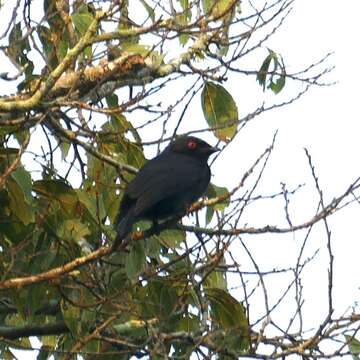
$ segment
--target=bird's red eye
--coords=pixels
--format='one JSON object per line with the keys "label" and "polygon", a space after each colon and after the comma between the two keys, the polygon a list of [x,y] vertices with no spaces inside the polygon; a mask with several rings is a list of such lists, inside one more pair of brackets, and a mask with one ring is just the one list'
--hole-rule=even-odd
{"label": "bird's red eye", "polygon": [[189,140],[187,144],[188,149],[193,150],[197,147],[197,145],[196,141],[192,140]]}

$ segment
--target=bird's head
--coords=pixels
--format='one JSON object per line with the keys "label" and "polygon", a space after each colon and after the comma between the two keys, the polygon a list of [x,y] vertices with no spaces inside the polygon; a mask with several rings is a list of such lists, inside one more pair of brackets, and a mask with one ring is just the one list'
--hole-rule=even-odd
{"label": "bird's head", "polygon": [[209,156],[215,152],[219,151],[219,149],[210,145],[204,141],[198,138],[191,136],[180,136],[174,140],[168,147],[169,151],[183,154],[191,156],[196,158],[203,159],[207,160]]}

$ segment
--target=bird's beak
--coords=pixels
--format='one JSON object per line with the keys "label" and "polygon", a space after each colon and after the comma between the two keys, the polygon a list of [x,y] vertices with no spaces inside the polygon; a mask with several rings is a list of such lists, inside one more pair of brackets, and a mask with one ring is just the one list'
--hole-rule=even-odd
{"label": "bird's beak", "polygon": [[210,147],[206,148],[206,152],[210,155],[216,152],[220,151],[220,149],[216,147],[208,146]]}

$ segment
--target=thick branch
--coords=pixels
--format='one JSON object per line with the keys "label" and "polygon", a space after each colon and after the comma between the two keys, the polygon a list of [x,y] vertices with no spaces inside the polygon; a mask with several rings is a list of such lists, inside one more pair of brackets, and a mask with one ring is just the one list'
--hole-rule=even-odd
{"label": "thick branch", "polygon": [[[54,300],[50,300],[49,303],[43,306],[35,311],[35,315],[56,315],[61,312],[60,305],[58,301]],[[0,300],[0,314],[5,315],[18,313],[18,309],[14,306],[10,304],[3,300],[3,304]]]}
{"label": "thick branch", "polygon": [[58,66],[52,71],[44,82],[42,82],[38,90],[28,99],[15,101],[0,101],[0,111],[7,112],[19,110],[30,110],[37,106],[43,98],[50,90],[63,73],[65,72],[77,56],[90,44],[92,39],[96,33],[100,20],[105,16],[105,12],[98,12],[95,18],[90,25],[84,36],[80,40],[75,47],[70,50]]}
{"label": "thick branch", "polygon": [[101,248],[89,254],[89,255],[78,258],[64,265],[50,270],[46,272],[35,275],[24,277],[10,279],[4,281],[0,283],[0,290],[12,288],[19,288],[40,282],[52,280],[58,278],[63,275],[68,273],[81,266],[86,264],[107,254],[110,253],[110,248],[105,247],[101,247]]}
{"label": "thick branch", "polygon": [[198,38],[196,42],[178,57],[166,64],[159,64],[150,56],[142,56],[138,54],[131,54],[124,52],[121,56],[114,60],[109,62],[104,60],[99,65],[86,68],[82,71],[72,71],[64,73],[68,66],[76,57],[82,49],[89,45],[90,39],[84,40],[86,36],[73,48],[59,65],[49,76],[45,82],[35,94],[26,100],[18,100],[17,97],[9,98],[5,101],[0,101],[0,111],[7,112],[14,110],[28,110],[36,107],[46,94],[46,101],[55,101],[53,105],[61,105],[64,100],[63,98],[59,104],[56,100],[60,97],[68,96],[70,91],[73,95],[72,98],[76,100],[87,98],[96,101],[114,92],[118,88],[129,85],[143,85],[151,82],[159,78],[165,77],[179,71],[181,65],[188,63],[198,52],[204,50],[210,40],[215,35],[212,33],[205,33]]}
{"label": "thick branch", "polygon": [[0,337],[12,340],[24,337],[35,336],[40,336],[57,335],[70,332],[68,328],[64,322],[57,322],[57,323],[42,325],[41,326],[31,325],[20,327],[0,326]]}

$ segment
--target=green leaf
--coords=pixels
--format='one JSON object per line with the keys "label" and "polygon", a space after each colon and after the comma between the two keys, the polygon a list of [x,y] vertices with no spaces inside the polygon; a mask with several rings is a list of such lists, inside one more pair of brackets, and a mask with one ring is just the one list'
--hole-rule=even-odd
{"label": "green leaf", "polygon": [[263,90],[265,90],[266,82],[266,80],[270,64],[272,60],[272,54],[270,53],[265,59],[262,64],[258,72],[257,76],[257,80],[259,83],[263,88]]}
{"label": "green leaf", "polygon": [[57,252],[54,250],[48,250],[47,248],[46,252],[46,256],[44,256],[44,252],[40,250],[39,254],[34,255],[29,263],[29,267],[30,271],[34,274],[49,270],[51,267],[56,265],[57,259]]}
{"label": "green leaf", "polygon": [[[84,352],[90,353],[94,353],[99,354],[103,352],[103,342],[104,341],[95,339],[86,343],[86,344],[84,347]],[[121,357],[117,357],[118,360],[122,360],[122,358]],[[108,359],[109,360],[109,356]],[[106,358],[106,355],[105,356]]]}
{"label": "green leaf", "polygon": [[160,53],[157,51],[152,50],[150,46],[142,44],[133,43],[127,42],[129,43],[123,43],[122,46],[122,50],[127,52],[129,53],[141,55],[142,57],[146,57],[147,59],[151,60],[151,66],[152,68],[156,68],[162,64],[165,56],[165,54]]}
{"label": "green leaf", "polygon": [[114,93],[112,94],[107,96],[106,99],[106,100],[108,107],[118,107],[119,105],[119,101],[118,96]]}
{"label": "green leaf", "polygon": [[202,5],[204,13],[208,13],[211,10],[215,3],[215,0],[202,0]]}
{"label": "green leaf", "polygon": [[59,43],[58,49],[59,60],[63,60],[66,55],[69,48],[69,41],[67,40],[62,39]]}
{"label": "green leaf", "polygon": [[26,201],[26,197],[23,190],[16,180],[11,177],[9,177],[7,181],[7,188],[9,196],[10,202],[10,208],[14,216],[20,219],[20,220],[24,225],[28,225],[29,223],[33,223],[35,220],[35,215],[33,210],[30,204]]}
{"label": "green leaf", "polygon": [[204,284],[205,287],[223,289],[221,290],[227,291],[226,271],[217,271],[215,270],[210,273],[206,278]]}
{"label": "green leaf", "polygon": [[48,62],[51,67],[53,68],[57,66],[58,64],[58,60],[56,54],[56,48],[53,39],[52,40],[53,35],[51,31],[51,30],[44,26],[40,25],[37,28],[37,33],[41,42],[45,54]]}
{"label": "green leaf", "polygon": [[120,197],[116,192],[113,193],[109,192],[109,193],[103,195],[104,201],[104,206],[106,210],[107,215],[111,221],[112,222],[114,222],[117,217],[119,211]]}
{"label": "green leaf", "polygon": [[199,317],[193,314],[189,313],[187,313],[186,316],[179,321],[177,329],[178,331],[195,332],[199,330],[200,326],[200,321]]}
{"label": "green leaf", "polygon": [[78,200],[76,193],[68,184],[61,180],[38,180],[40,181],[35,181],[33,187],[33,191],[46,198],[52,201],[57,200],[64,206],[69,209],[75,206]]}
{"label": "green leaf", "polygon": [[208,206],[206,210],[206,215],[205,219],[206,221],[206,225],[208,225],[211,221],[213,217],[214,213],[214,208],[212,206]]}
{"label": "green leaf", "polygon": [[81,204],[83,204],[90,214],[93,219],[96,223],[101,219],[105,218],[106,214],[105,206],[104,203],[103,198],[103,194],[96,194],[96,196],[92,193],[82,189],[77,189],[76,192],[78,198]]}
{"label": "green leaf", "polygon": [[191,37],[187,34],[180,34],[179,37],[179,41],[180,45],[185,46],[183,45],[187,45],[186,44],[190,38]]}
{"label": "green leaf", "polygon": [[159,317],[162,324],[165,328],[175,330],[177,323],[180,319],[175,315],[177,306],[181,306],[178,302],[179,298],[175,287],[171,283],[168,279],[165,278],[161,280],[158,279],[151,281],[145,289],[145,293],[143,297],[143,316],[151,318],[152,317]]}
{"label": "green leaf", "polygon": [[129,253],[126,254],[125,259],[125,267],[126,273],[129,279],[136,282],[140,273],[145,269],[146,261],[144,245],[144,241],[136,241],[131,248]]}
{"label": "green leaf", "polygon": [[272,91],[276,94],[277,94],[283,89],[285,85],[286,77],[285,69],[283,69],[282,72],[281,76],[279,76],[277,80],[274,81],[276,82],[271,81],[269,86]]}
{"label": "green leaf", "polygon": [[73,241],[77,243],[81,240],[86,236],[90,234],[90,231],[87,225],[82,223],[80,220],[76,219],[73,219],[69,220],[65,220],[56,230],[57,236],[62,239],[69,241]]}
{"label": "green leaf", "polygon": [[60,146],[62,160],[65,160],[67,157],[69,150],[71,146],[71,144],[70,143],[65,141],[61,139],[58,143],[59,143],[59,148]]}
{"label": "green leaf", "polygon": [[346,340],[349,347],[349,349],[352,355],[353,360],[360,360],[360,341],[353,337],[348,335],[345,335]]}
{"label": "green leaf", "polygon": [[218,323],[221,327],[225,329],[238,328],[243,328],[245,334],[248,330],[248,321],[246,316],[245,309],[237,300],[224,290],[216,288],[206,288],[205,292],[210,302],[211,306],[211,310],[213,317]]}
{"label": "green leaf", "polygon": [[42,346],[40,349],[37,357],[36,360],[46,360],[50,357],[51,353],[49,350],[51,350],[47,347],[49,346]]}
{"label": "green leaf", "polygon": [[219,202],[214,205],[215,210],[224,211],[225,209],[230,203],[229,190],[225,187],[221,187],[211,183],[209,187],[210,189],[209,191],[213,198],[214,197],[224,197],[226,198]]}
{"label": "green leaf", "polygon": [[31,194],[32,188],[32,182],[30,174],[21,166],[20,165],[11,175],[11,176],[17,183],[20,187],[23,192],[25,199],[28,204],[32,203],[33,199],[32,192]]}
{"label": "green leaf", "polygon": [[74,337],[77,338],[81,331],[81,321],[79,321],[79,320],[81,316],[81,311],[79,307],[74,306],[69,303],[61,302],[61,309],[63,316],[64,321]]}
{"label": "green leaf", "polygon": [[13,354],[10,350],[6,349],[5,350],[1,349],[1,353],[3,357],[3,360],[16,360],[17,358],[18,357],[14,355],[16,354]]}
{"label": "green leaf", "polygon": [[[96,312],[91,309],[84,309],[82,312],[81,322],[83,323],[81,325],[82,333],[88,333],[93,326],[96,321],[97,316]],[[94,303],[95,299],[92,295],[90,299],[89,299],[85,299],[90,303]],[[86,296],[86,298],[88,298],[90,292],[86,292],[84,296]]]}
{"label": "green leaf", "polygon": [[112,126],[113,130],[120,133],[124,133],[132,127],[131,123],[128,121],[124,115],[119,113],[120,114],[115,114],[112,116],[110,121]]}
{"label": "green leaf", "polygon": [[[190,11],[185,12],[178,14],[176,14],[175,18],[174,18],[177,24],[181,26],[185,26],[188,25],[189,21],[190,20],[188,15],[186,14]],[[184,32],[185,33],[180,33],[179,38],[180,45],[184,46],[188,41],[190,39],[190,35],[188,33]]]}
{"label": "green leaf", "polygon": [[[265,92],[266,84],[268,83],[267,88],[272,90],[276,95],[284,88],[286,80],[286,72],[284,63],[282,57],[270,49],[268,49],[269,53],[263,62],[258,72],[257,76],[257,80],[262,87]],[[270,66],[273,68],[270,71]],[[280,73],[278,72],[280,68]]]}
{"label": "green leaf", "polygon": [[127,151],[124,149],[126,151],[127,159],[127,163],[137,168],[140,168],[145,165],[146,161],[143,152],[142,148],[138,145],[133,143],[128,143],[126,147]]}
{"label": "green leaf", "polygon": [[20,21],[13,26],[13,27],[9,35],[9,45],[7,49],[9,56],[17,63],[22,66],[23,66],[29,63],[25,53],[30,50],[30,46],[28,41],[28,37],[23,37]]}
{"label": "green leaf", "polygon": [[93,16],[88,12],[82,12],[80,13],[75,13],[71,15],[72,20],[74,24],[75,28],[80,35],[81,36],[85,34],[90,25],[93,20]]}
{"label": "green leaf", "polygon": [[166,282],[162,282],[162,286],[161,286],[159,303],[160,307],[160,315],[165,319],[169,319],[169,315],[170,316],[173,314],[178,300],[178,296],[175,288],[171,286]]}
{"label": "green leaf", "polygon": [[[79,37],[81,37],[85,34],[94,18],[92,14],[85,9],[82,9],[81,12],[73,13],[71,16],[75,29]],[[91,59],[92,55],[92,48],[93,47],[89,46],[84,49],[83,54],[87,59]]]}
{"label": "green leaf", "polygon": [[[239,354],[248,353],[250,349],[248,337],[244,337],[241,331],[237,329],[229,329],[224,332],[216,334],[213,339],[215,344],[220,348],[227,349],[231,351]],[[220,354],[217,360],[233,360],[234,358],[230,356],[224,354]]]}
{"label": "green leaf", "polygon": [[153,258],[159,259],[159,256],[161,252],[161,245],[157,237],[153,236],[149,237],[151,238],[146,239],[145,243],[146,245],[146,250],[145,248],[146,254],[146,256]]}
{"label": "green leaf", "polygon": [[189,7],[189,0],[180,0],[180,3],[183,10],[183,14],[186,15],[187,19],[190,20],[192,16],[191,11]]}
{"label": "green leaf", "polygon": [[205,288],[205,292],[210,302],[212,319],[217,323],[220,328],[226,332],[226,335],[217,339],[217,343],[234,351],[248,350],[250,344],[249,325],[244,306],[228,293],[224,290],[216,288]]}
{"label": "green leaf", "polygon": [[128,43],[124,43],[126,44],[122,44],[122,49],[127,52],[129,53],[136,54],[143,56],[145,56],[149,55],[151,51],[151,47],[147,45],[138,44]]}
{"label": "green leaf", "polygon": [[243,305],[237,301],[234,297],[224,290],[217,288],[206,288],[205,291],[208,298],[210,302],[212,308],[212,312],[214,319],[218,322],[221,327],[225,329],[232,328],[236,328],[240,327],[247,331],[248,331],[248,318],[247,320],[245,309]]}
{"label": "green leaf", "polygon": [[19,144],[24,144],[26,142],[30,135],[30,130],[28,129],[22,129],[24,130],[19,130],[14,133],[14,137],[15,137]]}
{"label": "green leaf", "polygon": [[[10,208],[10,201],[8,196],[4,200],[3,193],[4,192],[0,192],[0,202],[2,206],[0,216],[1,219],[0,224],[0,243],[3,243],[4,237],[7,239],[6,241],[12,244],[19,244],[24,241],[24,239],[28,237],[31,242],[32,238],[32,233],[35,223],[30,221],[31,222],[27,225],[22,221],[16,221],[19,217],[18,212],[15,216],[15,211]],[[0,268],[0,274],[4,274],[1,271],[1,265]],[[11,217],[8,215],[14,215]]]}
{"label": "green leaf", "polygon": [[[58,340],[56,336],[42,336],[41,341],[41,342],[43,345],[43,347],[47,347],[48,348],[53,349],[57,346],[58,342]],[[47,359],[49,359],[48,357]]]}
{"label": "green leaf", "polygon": [[140,0],[140,1],[146,10],[148,14],[152,21],[153,23],[155,20],[155,13],[153,7],[149,6],[145,0]]}
{"label": "green leaf", "polygon": [[[214,205],[208,206],[206,212],[206,224],[209,224],[212,219],[215,210],[224,212],[225,208],[230,204],[230,197],[227,197],[227,198],[218,203]],[[228,189],[224,187],[220,187],[210,183],[207,190],[206,196],[209,198],[214,198],[218,197],[227,196],[229,193]]]}
{"label": "green leaf", "polygon": [[[183,10],[183,12],[179,14],[177,14],[175,18],[178,23],[183,26],[188,24],[191,20],[192,16],[192,13],[189,7],[189,0],[180,0],[180,3]],[[181,32],[179,36],[179,41],[182,46],[183,46],[187,43],[190,38],[190,35],[185,32],[186,33]]]}
{"label": "green leaf", "polygon": [[[129,142],[124,136],[124,132],[130,131],[134,138],[137,142],[141,142],[141,139],[137,131],[133,126],[126,118],[123,114],[119,112],[111,116],[110,121],[106,123],[102,126],[102,130],[109,132],[113,132],[117,134],[115,135],[105,137],[107,142],[113,142],[118,143],[122,147],[132,146],[132,144],[138,147],[138,145]],[[106,98],[109,107],[118,107],[118,100],[117,96],[110,96]],[[128,149],[126,149],[125,152],[128,153]]]}
{"label": "green leaf", "polygon": [[236,104],[229,92],[223,87],[221,85],[206,81],[201,96],[202,107],[205,118],[208,124],[213,130],[216,137],[223,141],[229,141],[234,137],[237,131],[238,116],[238,112]]}
{"label": "green leaf", "polygon": [[55,31],[58,31],[62,29],[64,25],[64,23],[58,11],[56,4],[57,4],[57,0],[44,0],[43,5],[44,9],[45,19],[48,23],[50,28],[55,29]]}
{"label": "green leaf", "polygon": [[22,50],[21,45],[19,41],[21,40],[22,36],[21,24],[22,23],[18,22],[13,27],[9,35],[9,46],[8,50],[10,55],[15,59],[18,57]]}
{"label": "green leaf", "polygon": [[[47,305],[48,305],[49,301],[48,300],[54,291],[50,289],[44,284],[39,284],[36,286],[30,287],[28,290],[26,306],[26,311],[28,315],[29,317],[30,315],[33,319],[37,319],[35,315],[38,309],[40,309]],[[36,274],[37,273],[32,271],[34,270],[32,268],[30,269],[32,274]],[[46,257],[43,253],[43,258]]]}
{"label": "green leaf", "polygon": [[152,237],[156,238],[162,245],[173,249],[178,247],[185,239],[185,231],[181,230],[164,230],[158,235],[153,235]]}

